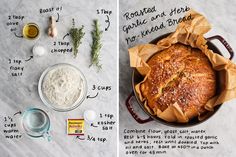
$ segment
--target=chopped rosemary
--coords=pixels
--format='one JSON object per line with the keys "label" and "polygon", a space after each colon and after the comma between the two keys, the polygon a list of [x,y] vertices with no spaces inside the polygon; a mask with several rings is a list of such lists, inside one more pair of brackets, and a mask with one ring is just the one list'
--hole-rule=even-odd
{"label": "chopped rosemary", "polygon": [[82,43],[81,40],[84,36],[85,34],[83,31],[84,26],[82,25],[83,26],[79,28],[75,28],[75,23],[73,18],[72,24],[73,23],[71,30],[70,28],[70,33],[72,40],[73,47],[74,57],[76,57],[78,53],[78,49],[81,43]]}
{"label": "chopped rosemary", "polygon": [[93,64],[94,65],[98,68],[98,72],[101,68],[102,70],[102,65],[99,63],[100,59],[100,50],[102,47],[101,40],[101,36],[103,32],[99,29],[99,24],[97,19],[95,20],[94,21],[94,29],[91,33],[92,35],[92,39],[93,41],[91,47],[91,61],[90,68]]}

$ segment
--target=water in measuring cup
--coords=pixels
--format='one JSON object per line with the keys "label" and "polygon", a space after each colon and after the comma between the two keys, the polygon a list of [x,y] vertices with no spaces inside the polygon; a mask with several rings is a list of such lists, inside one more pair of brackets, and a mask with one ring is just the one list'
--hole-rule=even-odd
{"label": "water in measuring cup", "polygon": [[32,130],[38,131],[43,130],[44,130],[44,126],[46,123],[46,119],[45,115],[41,112],[37,111],[33,111],[35,112],[32,112],[26,116],[26,122],[28,127]]}
{"label": "water in measuring cup", "polygon": [[23,126],[27,134],[34,137],[38,137],[43,136],[43,134],[47,132],[49,130],[50,124],[49,119],[46,113],[40,109],[34,108],[32,109],[26,110],[23,116]]}

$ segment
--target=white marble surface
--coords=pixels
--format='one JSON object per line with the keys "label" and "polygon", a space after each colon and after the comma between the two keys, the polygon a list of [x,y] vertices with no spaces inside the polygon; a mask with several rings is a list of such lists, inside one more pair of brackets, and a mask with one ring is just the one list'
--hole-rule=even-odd
{"label": "white marble surface", "polygon": [[[193,0],[183,1],[175,0],[171,1],[163,0],[149,0],[145,1],[141,0],[132,0],[128,1],[124,0],[120,0],[120,29],[119,46],[120,51],[119,56],[120,54],[120,70],[119,87],[120,91],[119,100],[119,130],[120,140],[119,147],[120,156],[125,157],[125,151],[123,139],[123,129],[162,129],[160,130],[168,129],[174,129],[154,121],[146,124],[139,124],[132,118],[125,105],[125,101],[132,90],[131,81],[131,74],[132,70],[129,66],[129,61],[127,49],[137,44],[150,42],[150,41],[158,36],[175,30],[175,27],[169,27],[160,31],[156,32],[129,45],[126,44],[125,39],[127,36],[122,30],[122,26],[127,24],[126,20],[123,18],[123,14],[128,11],[133,11],[141,9],[145,7],[151,7],[155,5],[158,11],[169,9],[175,6],[184,6],[186,5],[191,7],[195,10],[205,15],[212,25],[211,31],[206,34],[206,38],[215,35],[220,35],[224,37],[232,47],[235,52],[236,50],[236,36],[235,38],[236,30],[236,21],[235,23],[236,15],[235,9],[236,4],[236,0],[225,1],[221,0],[217,1],[203,1]],[[170,150],[165,154],[160,156],[171,156],[180,157],[197,156],[206,157],[210,156],[227,157],[233,157],[236,155],[236,151],[234,148],[236,141],[236,136],[234,136],[236,129],[236,120],[235,116],[236,112],[236,105],[235,107],[236,100],[234,99],[224,104],[218,112],[210,119],[200,125],[189,128],[189,130],[198,129],[205,129],[209,134],[218,135],[220,144],[215,149],[207,151],[185,150]],[[135,109],[142,117],[147,117],[139,107],[135,107]],[[225,54],[227,53],[220,43],[214,42]],[[140,29],[136,29],[130,33],[131,35]],[[135,106],[139,106],[134,102]],[[235,56],[233,61],[236,61]]]}
{"label": "white marble surface", "polygon": [[[117,106],[116,107],[117,98],[117,83],[116,79],[117,73],[117,19],[117,7],[115,2],[111,0],[92,1],[84,0],[80,1],[74,0],[39,0],[35,1],[29,0],[0,0],[0,53],[1,59],[0,74],[0,108],[0,140],[0,156],[5,157],[74,157],[78,156],[89,157],[109,157],[116,156],[117,150],[117,146],[116,142],[117,136],[117,127],[115,124],[112,131],[102,131],[101,128],[96,128],[90,127],[87,123],[85,126],[85,136],[90,135],[107,138],[107,142],[103,143],[97,142],[81,141],[72,136],[66,135],[66,118],[82,118],[83,112],[88,109],[92,109],[99,113],[105,114],[106,113],[113,114],[116,122]],[[93,99],[86,99],[81,106],[70,112],[57,112],[45,106],[40,99],[37,90],[38,81],[41,74],[48,66],[61,62],[70,63],[80,68],[87,80],[88,84],[88,94],[95,95],[95,91],[92,91],[92,84],[113,86],[111,92],[100,92],[97,98]],[[35,107],[40,108],[47,112],[51,121],[51,127],[52,141],[48,142],[42,138],[35,139],[28,136],[24,133],[22,138],[10,140],[4,138],[3,127],[3,117],[11,115],[18,111],[23,111],[29,107]],[[72,18],[74,18],[77,26],[84,25],[86,34],[80,47],[78,56],[75,60],[71,54],[64,55],[62,54],[51,54],[50,52],[45,56],[33,59],[27,62],[23,63],[25,69],[22,77],[13,78],[9,76],[9,68],[8,59],[20,59],[24,60],[30,57],[32,54],[31,50],[34,44],[40,44],[46,47],[48,51],[51,49],[54,41],[61,41],[64,35],[68,32],[71,25]],[[98,19],[104,32],[102,39],[103,46],[101,50],[101,61],[103,68],[98,74],[95,67],[89,68],[90,60],[90,45],[92,42],[90,33],[92,29],[92,19]],[[25,17],[18,27],[16,33],[21,34],[23,24],[30,22],[34,22],[38,24],[41,30],[41,35],[39,39],[31,41],[20,38],[16,38],[6,25],[9,15],[16,15],[24,15]],[[48,26],[48,17],[51,15],[57,16],[56,12],[43,14],[39,14],[39,9],[44,8],[57,7],[58,5],[63,7],[60,13],[60,21],[56,23],[58,30],[58,35],[57,39],[50,39],[45,32]],[[103,29],[108,25],[105,23],[106,15],[98,15],[96,9],[103,9],[112,10],[110,17],[111,25],[106,33]],[[70,37],[66,37],[64,41],[69,41]],[[21,120],[19,114],[17,120]],[[18,123],[19,128],[21,123]]]}

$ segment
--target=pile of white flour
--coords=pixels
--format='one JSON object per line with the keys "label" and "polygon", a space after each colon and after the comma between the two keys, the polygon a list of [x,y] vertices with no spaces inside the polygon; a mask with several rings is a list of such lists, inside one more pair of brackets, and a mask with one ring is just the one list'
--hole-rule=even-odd
{"label": "pile of white flour", "polygon": [[42,92],[53,105],[58,108],[70,108],[80,97],[80,96],[83,92],[83,81],[80,74],[77,69],[68,65],[61,65],[52,70],[47,73],[43,81],[42,88]]}

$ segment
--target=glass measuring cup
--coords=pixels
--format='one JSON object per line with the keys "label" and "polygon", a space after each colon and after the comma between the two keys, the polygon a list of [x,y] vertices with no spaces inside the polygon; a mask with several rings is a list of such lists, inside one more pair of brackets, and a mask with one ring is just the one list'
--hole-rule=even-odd
{"label": "glass measuring cup", "polygon": [[35,138],[42,137],[46,138],[49,142],[51,139],[51,137],[49,133],[50,125],[50,120],[47,114],[47,113],[40,109],[36,108],[30,108],[25,111],[24,111],[22,119],[22,125],[27,135],[28,135]]}

